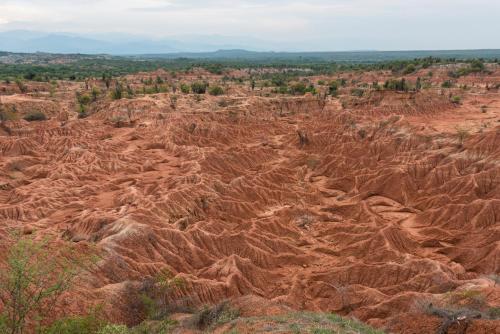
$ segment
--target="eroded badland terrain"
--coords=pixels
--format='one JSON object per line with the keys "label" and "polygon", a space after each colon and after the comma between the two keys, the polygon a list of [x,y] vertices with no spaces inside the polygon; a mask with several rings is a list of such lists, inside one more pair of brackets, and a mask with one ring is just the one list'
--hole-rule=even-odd
{"label": "eroded badland terrain", "polygon": [[[217,304],[225,300],[240,309],[240,317],[283,315],[298,311],[329,312],[358,319],[391,333],[435,333],[444,321],[435,311],[469,310],[480,315],[452,323],[448,333],[499,333],[500,281],[500,73],[499,65],[489,65],[489,72],[465,75],[442,87],[449,69],[441,66],[404,76],[408,85],[414,86],[418,76],[424,88],[398,91],[381,87],[392,77],[391,72],[352,72],[305,78],[318,92],[297,96],[278,94],[258,81],[253,91],[249,80],[223,80],[223,76],[199,70],[173,75],[169,72],[141,73],[111,80],[107,89],[104,81],[41,83],[25,81],[22,91],[17,83],[0,83],[1,104],[6,116],[0,127],[0,236],[7,239],[9,229],[21,229],[25,235],[50,236],[60,243],[73,243],[82,254],[96,247],[102,256],[95,269],[78,278],[77,284],[61,298],[54,313],[77,314],[101,303],[107,319],[132,326],[143,320],[130,295],[148,277],[166,269],[185,283],[169,296],[169,303],[179,310],[171,313],[182,323],[186,308]],[[245,333],[279,331],[278,323],[236,320],[212,330]],[[180,83],[190,85],[198,80],[221,86],[223,95],[182,93]],[[109,97],[118,83],[134,95],[115,100]],[[141,94],[156,84],[169,86],[168,92]],[[48,119],[28,122],[23,117],[42,111]],[[328,95],[330,81],[339,82],[335,96]],[[245,70],[230,72],[233,78],[249,76]],[[186,327],[177,332],[197,332]],[[282,332],[295,332],[283,325]]]}

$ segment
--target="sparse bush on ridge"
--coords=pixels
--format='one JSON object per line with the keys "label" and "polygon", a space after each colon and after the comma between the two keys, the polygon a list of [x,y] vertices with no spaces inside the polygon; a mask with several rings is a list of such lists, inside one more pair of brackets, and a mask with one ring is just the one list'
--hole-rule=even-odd
{"label": "sparse bush on ridge", "polygon": [[191,91],[195,94],[205,94],[207,90],[208,86],[208,83],[204,82],[195,82],[191,84]]}
{"label": "sparse bush on ridge", "polygon": [[209,89],[209,94],[214,96],[218,96],[224,94],[224,91],[222,87],[218,86],[211,86]]}
{"label": "sparse bush on ridge", "polygon": [[31,112],[27,114],[23,119],[29,122],[38,121],[45,121],[47,118],[45,114],[41,112],[37,111],[38,112]]}
{"label": "sparse bush on ridge", "polygon": [[393,79],[387,80],[384,84],[384,89],[388,90],[401,91],[408,91],[409,89],[409,87],[404,77],[400,80]]}
{"label": "sparse bush on ridge", "polygon": [[451,102],[455,104],[460,104],[461,102],[461,97],[459,96],[454,96],[451,98]]}
{"label": "sparse bush on ridge", "polygon": [[238,318],[240,314],[239,310],[231,308],[228,302],[225,301],[212,307],[206,306],[200,310],[192,317],[191,322],[193,326],[199,329],[205,330],[215,326],[223,324]]}
{"label": "sparse bush on ridge", "polygon": [[184,94],[189,94],[190,92],[190,86],[186,84],[182,83],[180,86],[181,92]]}
{"label": "sparse bush on ridge", "polygon": [[443,88],[451,88],[453,87],[453,83],[449,80],[447,80],[443,82],[441,86]]}

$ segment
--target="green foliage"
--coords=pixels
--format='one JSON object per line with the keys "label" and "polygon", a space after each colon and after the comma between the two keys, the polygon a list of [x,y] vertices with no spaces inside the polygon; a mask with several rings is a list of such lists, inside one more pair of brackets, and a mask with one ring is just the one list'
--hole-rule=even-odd
{"label": "green foliage", "polygon": [[30,237],[20,236],[16,233],[14,242],[8,251],[6,263],[0,267],[0,301],[3,306],[2,315],[4,319],[4,325],[11,334],[19,334],[24,332],[27,323],[42,318],[49,313],[61,294],[69,288],[73,280],[81,271],[86,269],[93,261],[75,253],[72,247],[59,246],[59,253],[49,250],[49,240],[37,241]]}
{"label": "green foliage", "polygon": [[329,85],[329,93],[330,95],[335,97],[338,96],[338,91],[339,85],[338,81],[331,81]]}
{"label": "green foliage", "polygon": [[[77,316],[69,317],[57,320],[52,324],[48,327],[42,328],[37,332],[41,334],[100,334],[105,327],[107,329],[106,322],[101,319],[94,313],[84,316]],[[112,332],[108,331],[103,333],[114,333],[120,334],[120,332]]]}
{"label": "green foliage", "polygon": [[408,91],[409,89],[408,84],[407,84],[405,79],[403,78],[400,80],[393,79],[387,80],[384,84],[384,89],[388,90],[401,91]]}
{"label": "green foliage", "polygon": [[91,91],[92,99],[93,102],[97,101],[97,100],[101,93],[100,89],[97,87],[93,87]]}
{"label": "green foliage", "polygon": [[204,82],[199,82],[199,81],[191,84],[191,91],[195,94],[205,94],[208,87],[208,83]]}
{"label": "green foliage", "polygon": [[335,314],[331,314],[327,316],[330,321],[338,325],[349,333],[351,331],[355,333],[372,334],[384,334],[384,332],[380,330],[375,329],[359,321],[351,319],[346,318],[342,318],[341,316]]}
{"label": "green foliage", "polygon": [[461,128],[457,128],[456,131],[456,135],[458,140],[459,146],[462,146],[465,140],[470,136],[470,132],[466,129]]}
{"label": "green foliage", "polygon": [[88,95],[86,94],[82,94],[79,92],[77,92],[76,95],[77,100],[79,104],[83,105],[87,105],[91,103],[92,102],[92,98]]}
{"label": "green foliage", "polygon": [[190,86],[184,83],[183,82],[180,86],[181,92],[184,94],[189,94],[190,92]]}
{"label": "green foliage", "polygon": [[224,94],[224,91],[222,87],[218,86],[211,86],[209,89],[209,94],[214,96],[218,96]]}
{"label": "green foliage", "polygon": [[164,318],[169,313],[169,307],[168,300],[174,291],[183,287],[185,283],[183,279],[176,277],[167,269],[162,269],[155,277],[148,279],[144,283],[144,291],[141,295],[140,298],[144,307],[147,319],[156,320]]}
{"label": "green foliage", "polygon": [[238,310],[231,308],[228,302],[223,302],[219,304],[212,307],[206,306],[195,314],[191,320],[194,326],[200,329],[205,329],[220,325],[231,321],[239,317],[240,313]]}
{"label": "green foliage", "polygon": [[15,82],[21,92],[22,93],[26,93],[28,90],[27,86],[20,80],[18,79],[17,78]]}
{"label": "green foliage", "polygon": [[127,326],[123,325],[109,324],[100,329],[99,330],[96,334],[128,334],[131,332],[130,331]]}
{"label": "green foliage", "polygon": [[486,68],[484,64],[481,60],[477,59],[473,59],[469,61],[469,65],[466,67],[462,67],[456,70],[448,72],[448,75],[453,78],[457,78],[473,73],[478,73],[485,72]]}
{"label": "green foliage", "polygon": [[[493,61],[499,55],[497,51],[480,50],[480,51],[435,52],[434,56],[426,56],[420,52],[411,51],[394,54],[390,52],[377,54],[360,52],[289,54],[258,54],[224,58],[223,60],[216,58],[171,58],[167,56],[161,57],[117,57],[93,55],[69,55],[65,57],[71,61],[60,63],[50,60],[61,56],[46,54],[40,56],[32,55],[29,63],[0,64],[0,79],[13,78],[26,78],[37,81],[64,80],[68,79],[82,81],[88,78],[102,77],[102,82],[106,84],[107,89],[111,88],[112,78],[138,72],[151,72],[160,69],[175,71],[187,71],[197,67],[201,67],[212,73],[223,74],[226,68],[273,68],[283,70],[285,82],[276,83],[275,87],[283,86],[289,82],[288,77],[310,75],[330,74],[351,71],[388,70],[398,73],[415,69],[425,68],[437,64],[443,64],[468,63],[467,71],[486,71],[486,67],[481,66],[485,62],[478,57],[483,57]],[[259,76],[267,80],[280,74],[271,74],[265,73]],[[163,83],[157,82],[158,86]]]}
{"label": "green foliage", "polygon": [[305,85],[307,84],[303,82],[299,82],[290,86],[288,93],[292,95],[303,95],[307,93],[309,93],[316,94],[316,90],[313,84]]}
{"label": "green foliage", "polygon": [[443,82],[441,86],[443,88],[451,88],[453,87],[453,83],[449,80],[447,80]]}
{"label": "green foliage", "polygon": [[364,90],[359,88],[355,88],[351,89],[351,94],[352,96],[361,97],[364,95]]}
{"label": "green foliage", "polygon": [[31,112],[27,114],[23,119],[29,122],[38,121],[45,121],[47,118],[45,114],[37,111],[38,112]]}
{"label": "green foliage", "polygon": [[461,97],[459,96],[454,96],[451,98],[451,102],[455,104],[460,104],[461,102]]}
{"label": "green foliage", "polygon": [[178,324],[176,320],[164,319],[159,321],[144,321],[139,325],[133,328],[129,329],[128,334],[168,334],[172,333],[175,328]]}
{"label": "green foliage", "polygon": [[407,75],[412,73],[416,71],[416,67],[415,66],[413,63],[411,63],[407,65],[403,71],[403,74]]}
{"label": "green foliage", "polygon": [[114,100],[118,100],[123,98],[123,87],[121,83],[117,83],[114,89],[111,93],[111,98]]}

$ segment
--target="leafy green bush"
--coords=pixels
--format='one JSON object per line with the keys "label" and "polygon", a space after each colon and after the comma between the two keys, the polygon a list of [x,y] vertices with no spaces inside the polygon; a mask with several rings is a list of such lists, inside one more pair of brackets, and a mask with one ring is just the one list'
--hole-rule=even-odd
{"label": "leafy green bush", "polygon": [[453,87],[453,83],[449,80],[447,80],[443,82],[441,86],[443,88],[451,88]]}
{"label": "leafy green bush", "polygon": [[352,89],[351,90],[351,95],[354,96],[358,97],[362,97],[364,93],[364,90],[359,88],[354,88]]}
{"label": "leafy green bush", "polygon": [[45,121],[47,118],[45,114],[37,111],[38,112],[32,112],[27,114],[24,118],[24,120],[31,122],[34,121]]}
{"label": "leafy green bush", "polygon": [[123,325],[109,324],[102,328],[96,333],[99,334],[126,334],[130,333],[130,331],[127,326]]}
{"label": "leafy green bush", "polygon": [[329,94],[335,97],[338,96],[338,91],[339,85],[338,81],[331,81],[329,85]]}
{"label": "leafy green bush", "polygon": [[170,306],[167,301],[171,294],[184,286],[185,282],[183,279],[175,276],[167,269],[162,269],[155,277],[147,279],[143,282],[144,284],[143,292],[140,298],[146,313],[147,319],[156,320],[163,319],[168,314]]}
{"label": "leafy green bush", "polygon": [[213,86],[209,88],[209,94],[214,96],[218,96],[224,94],[224,91],[222,87],[218,86]]}
{"label": "leafy green bush", "polygon": [[89,105],[92,100],[92,99],[89,95],[85,94],[80,94],[78,91],[76,95],[78,103],[82,105]]}
{"label": "leafy green bush", "polygon": [[191,91],[196,94],[205,94],[208,87],[208,84],[205,82],[195,82],[191,84]]}
{"label": "leafy green bush", "polygon": [[117,83],[114,89],[111,93],[111,98],[114,100],[118,100],[123,98],[123,87],[121,83]]}
{"label": "leafy green bush", "polygon": [[[57,300],[70,286],[76,276],[94,263],[93,258],[84,257],[76,253],[71,246],[60,245],[61,255],[55,255],[53,251],[49,251],[49,240],[37,241],[33,238],[15,234],[15,242],[8,250],[6,264],[0,268],[0,300],[3,305],[3,309],[0,318],[4,319],[4,325],[10,334],[22,334],[25,330],[26,324],[37,319],[42,319],[49,313]],[[62,321],[55,325],[62,329],[76,326],[75,322],[85,324],[93,323],[93,319],[89,318],[84,321],[76,320],[69,323]],[[47,333],[82,333],[75,331],[66,332],[60,330]]]}
{"label": "leafy green bush", "polygon": [[301,82],[293,84],[290,88],[290,94],[295,95],[304,95],[306,92],[307,86],[302,82]]}
{"label": "leafy green bush", "polygon": [[461,101],[461,97],[459,96],[454,96],[451,98],[451,102],[455,104],[460,104]]}
{"label": "leafy green bush", "polygon": [[407,65],[403,72],[403,74],[408,75],[406,74],[410,74],[416,71],[416,68],[414,64],[411,64]]}
{"label": "leafy green bush", "polygon": [[189,94],[190,92],[190,86],[186,84],[182,83],[180,86],[181,92],[184,94]]}
{"label": "leafy green bush", "polygon": [[[83,316],[69,317],[57,320],[51,325],[47,327],[43,328],[38,332],[41,334],[91,334],[100,333],[101,329],[106,328],[106,322],[100,319],[94,314],[89,314],[91,315]],[[113,331],[108,333],[114,333]]]}
{"label": "leafy green bush", "polygon": [[398,91],[408,91],[409,87],[404,78],[403,78],[400,80],[393,79],[387,80],[384,84],[384,89]]}
{"label": "leafy green bush", "polygon": [[205,329],[232,321],[240,316],[239,310],[231,308],[228,302],[223,302],[219,304],[212,307],[206,306],[194,315],[191,321],[194,326],[200,329]]}

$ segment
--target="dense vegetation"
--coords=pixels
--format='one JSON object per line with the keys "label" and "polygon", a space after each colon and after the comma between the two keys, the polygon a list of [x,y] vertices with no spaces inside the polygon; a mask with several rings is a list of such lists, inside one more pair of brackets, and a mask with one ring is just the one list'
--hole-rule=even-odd
{"label": "dense vegetation", "polygon": [[173,58],[167,55],[160,56],[126,57],[67,55],[54,55],[50,56],[43,54],[37,58],[37,55],[25,55],[25,61],[19,60],[19,54],[10,62],[8,54],[0,58],[0,80],[10,80],[21,79],[39,81],[48,81],[60,79],[71,80],[82,80],[92,77],[114,77],[144,71],[150,71],[161,69],[172,71],[185,71],[198,67],[204,68],[214,74],[224,74],[226,69],[243,69],[256,70],[266,68],[274,68],[290,74],[310,75],[325,74],[331,74],[344,71],[367,70],[389,70],[406,75],[422,68],[426,68],[436,64],[465,63],[470,65],[452,75],[461,75],[485,69],[480,65],[484,62],[499,62],[500,51],[492,50],[471,52],[439,53],[419,52],[393,53],[389,52],[315,53],[298,54],[246,53],[242,55],[205,57],[200,53],[197,58],[192,55],[181,58]]}

